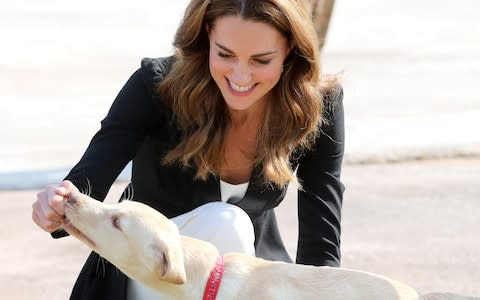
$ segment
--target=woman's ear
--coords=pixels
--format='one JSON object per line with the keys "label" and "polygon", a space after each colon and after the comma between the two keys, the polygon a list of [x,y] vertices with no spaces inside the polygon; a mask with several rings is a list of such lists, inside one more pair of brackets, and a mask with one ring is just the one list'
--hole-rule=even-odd
{"label": "woman's ear", "polygon": [[208,36],[210,36],[210,29],[211,29],[209,25],[207,24],[205,24],[205,29],[207,33]]}

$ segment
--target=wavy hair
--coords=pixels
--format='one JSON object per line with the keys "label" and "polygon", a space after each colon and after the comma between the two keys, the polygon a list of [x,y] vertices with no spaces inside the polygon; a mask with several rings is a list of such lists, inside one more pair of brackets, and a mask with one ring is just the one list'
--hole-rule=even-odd
{"label": "wavy hair", "polygon": [[216,19],[225,16],[240,16],[246,20],[266,23],[277,29],[287,40],[291,49],[284,63],[284,68],[279,81],[272,90],[276,105],[267,105],[266,114],[258,135],[255,154],[251,163],[262,166],[262,184],[284,187],[293,177],[290,161],[291,153],[309,149],[320,131],[324,106],[323,93],[333,85],[333,81],[326,83],[321,81],[317,37],[304,1],[292,0],[192,0],[186,9],[184,17],[175,35],[174,42],[176,59],[170,72],[158,86],[158,90],[174,113],[176,123],[182,135],[180,143],[166,154],[163,160],[164,165],[179,162],[184,166],[189,166],[193,163],[197,167],[196,178],[206,179],[209,173],[218,174],[223,162],[223,143],[230,120],[227,108],[220,91],[209,73],[209,42],[207,28],[213,28]]}

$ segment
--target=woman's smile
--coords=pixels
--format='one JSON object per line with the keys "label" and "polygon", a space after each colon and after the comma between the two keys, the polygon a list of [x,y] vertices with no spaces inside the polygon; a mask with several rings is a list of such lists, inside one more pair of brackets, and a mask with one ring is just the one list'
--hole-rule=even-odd
{"label": "woman's smile", "polygon": [[227,84],[230,89],[230,91],[233,95],[238,96],[247,96],[251,94],[254,90],[257,85],[258,84],[242,85],[244,86],[237,85],[227,78],[226,77]]}

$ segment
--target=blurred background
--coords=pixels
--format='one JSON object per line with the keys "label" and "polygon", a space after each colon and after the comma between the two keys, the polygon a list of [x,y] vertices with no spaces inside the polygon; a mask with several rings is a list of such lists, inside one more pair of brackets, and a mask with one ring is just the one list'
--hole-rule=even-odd
{"label": "blurred background", "polygon": [[[343,179],[347,187],[344,204],[342,244],[343,266],[380,273],[408,283],[421,291],[449,291],[480,296],[480,242],[478,238],[480,234],[480,97],[477,90],[480,77],[480,2],[473,0],[423,0],[351,1],[335,1],[322,55],[323,73],[343,73],[344,103],[346,114],[346,149]],[[30,207],[38,190],[50,183],[57,183],[79,159],[119,90],[145,57],[167,56],[173,53],[171,42],[187,1],[84,1],[77,3],[62,1],[2,0],[0,11],[0,257],[0,298],[31,299],[66,299],[88,251],[78,242],[69,238],[55,241],[36,228],[30,218]],[[295,257],[296,238],[295,190],[292,186],[289,196],[278,209],[280,225],[290,252]],[[126,171],[112,189],[110,201],[117,200],[130,175]]]}

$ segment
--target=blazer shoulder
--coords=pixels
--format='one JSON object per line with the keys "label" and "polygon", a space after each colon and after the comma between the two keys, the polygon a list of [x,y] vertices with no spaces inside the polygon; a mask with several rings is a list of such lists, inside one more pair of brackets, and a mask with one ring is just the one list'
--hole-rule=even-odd
{"label": "blazer shoulder", "polygon": [[330,126],[334,123],[337,118],[343,118],[344,111],[343,110],[343,100],[344,94],[343,87],[339,84],[323,91],[322,97],[324,109],[323,110],[323,119],[324,125]]}
{"label": "blazer shoulder", "polygon": [[141,59],[141,67],[140,69],[142,73],[145,83],[150,86],[154,86],[164,79],[169,72],[173,63],[175,60],[175,56],[166,56],[168,57],[146,58]]}

